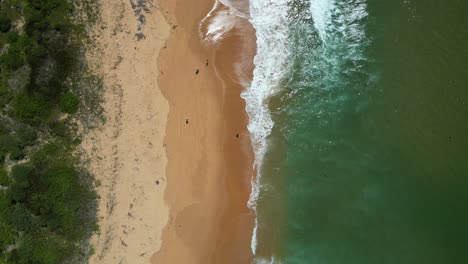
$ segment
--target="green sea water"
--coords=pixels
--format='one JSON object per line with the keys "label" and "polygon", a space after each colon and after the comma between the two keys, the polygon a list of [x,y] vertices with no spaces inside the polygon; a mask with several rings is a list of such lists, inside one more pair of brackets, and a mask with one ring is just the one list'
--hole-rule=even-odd
{"label": "green sea water", "polygon": [[281,82],[281,91],[271,98],[269,106],[274,123],[262,169],[261,188],[257,206],[258,221],[256,258],[257,262],[329,264],[374,264],[378,263],[399,264],[468,264],[468,1],[456,0],[297,0],[289,2],[289,40],[288,70]]}

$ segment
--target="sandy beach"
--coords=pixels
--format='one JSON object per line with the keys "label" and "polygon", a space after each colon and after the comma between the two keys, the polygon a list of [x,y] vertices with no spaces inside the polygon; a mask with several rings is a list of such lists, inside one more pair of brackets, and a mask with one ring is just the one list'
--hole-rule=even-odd
{"label": "sandy beach", "polygon": [[163,142],[169,105],[158,87],[157,79],[159,72],[157,60],[160,49],[164,47],[165,40],[169,35],[170,28],[156,6],[148,1],[115,1],[101,0],[101,21],[95,33],[97,41],[95,50],[91,50],[90,59],[96,63],[96,71],[102,78],[104,86],[104,106],[106,122],[102,127],[90,133],[83,140],[82,147],[88,155],[91,170],[95,176],[98,183],[97,191],[100,197],[98,212],[99,232],[93,237],[92,242],[95,252],[89,263],[148,263],[151,255],[159,249],[161,244],[161,232],[168,219],[168,208],[163,198],[166,182],[166,157]]}
{"label": "sandy beach", "polygon": [[[237,59],[247,60],[245,70],[251,74],[254,49],[241,51],[248,57],[239,57],[242,44],[235,34],[216,46],[202,45],[199,35],[199,24],[212,8],[215,1],[205,0],[203,1],[163,1],[161,5],[173,30],[167,44],[167,48],[162,51],[159,60],[161,74],[159,82],[164,94],[170,103],[170,109],[165,142],[167,146],[168,160],[168,186],[165,197],[170,209],[170,220],[164,231],[161,251],[152,257],[152,263],[251,263],[252,257],[250,245],[255,214],[246,205],[250,194],[253,157],[247,126],[248,118],[245,112],[245,102],[239,97],[243,87],[239,85],[234,66],[239,65]],[[251,28],[251,36],[255,36]]]}
{"label": "sandy beach", "polygon": [[[96,31],[98,42],[95,49],[89,55],[92,61],[96,61],[96,71],[103,77],[106,122],[102,127],[88,134],[83,141],[82,147],[88,155],[91,170],[99,183],[97,190],[100,197],[98,217],[99,229],[92,242],[95,252],[89,263],[251,263],[252,255],[250,246],[255,214],[247,206],[253,173],[253,156],[250,139],[247,129],[248,118],[245,112],[245,102],[239,97],[245,82],[251,79],[252,61],[255,50],[253,29],[246,23],[246,32],[233,32],[221,42],[214,45],[200,41],[200,22],[210,11],[215,3],[211,0],[195,1],[115,1],[101,0],[101,25]],[[238,38],[247,34],[250,38]]]}

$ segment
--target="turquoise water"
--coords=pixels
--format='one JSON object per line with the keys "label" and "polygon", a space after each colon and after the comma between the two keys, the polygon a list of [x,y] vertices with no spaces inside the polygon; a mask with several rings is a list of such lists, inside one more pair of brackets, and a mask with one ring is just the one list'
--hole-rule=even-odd
{"label": "turquoise water", "polygon": [[287,45],[280,44],[288,49],[286,69],[268,100],[269,111],[274,125],[267,140],[268,146],[261,168],[260,189],[257,205],[256,262],[329,264],[420,263],[448,264],[468,263],[468,1],[442,0],[296,0],[288,2]]}

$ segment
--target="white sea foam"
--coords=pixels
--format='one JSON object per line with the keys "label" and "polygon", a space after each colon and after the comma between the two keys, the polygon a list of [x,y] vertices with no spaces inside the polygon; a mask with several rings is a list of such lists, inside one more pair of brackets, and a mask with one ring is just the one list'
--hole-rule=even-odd
{"label": "white sea foam", "polygon": [[[260,190],[261,170],[263,161],[267,148],[267,139],[273,126],[273,122],[268,107],[268,99],[280,89],[280,81],[288,70],[287,59],[289,55],[288,36],[288,0],[249,0],[236,1],[226,0],[216,0],[215,4],[210,12],[200,23],[200,37],[205,41],[213,43],[220,41],[226,33],[239,26],[238,18],[248,19],[256,30],[257,46],[257,53],[254,59],[255,68],[253,74],[253,79],[251,83],[243,82],[245,89],[241,95],[246,102],[246,110],[249,116],[249,122],[248,129],[250,133],[255,157],[254,168],[256,172],[256,177],[252,179],[252,189],[248,206],[256,211],[256,206]],[[251,246],[254,255],[256,251],[258,220],[256,217]],[[256,259],[255,263],[279,263],[273,258],[269,260]]]}
{"label": "white sea foam", "polygon": [[[200,23],[200,36],[203,41],[213,43],[220,42],[225,34],[240,25],[238,18],[248,19],[256,31],[257,43],[257,53],[254,59],[255,70],[252,82],[245,81],[242,75],[238,76],[246,89],[241,95],[246,102],[246,110],[249,116],[249,122],[248,129],[250,133],[255,156],[255,163],[256,177],[252,179],[252,191],[247,205],[255,211],[260,189],[261,169],[263,160],[267,147],[267,138],[271,131],[273,124],[268,107],[268,98],[278,91],[280,82],[287,70],[287,60],[289,49],[288,45],[287,0],[252,0],[249,4],[248,0],[237,1],[223,0],[216,0],[215,4],[210,12]],[[255,219],[255,226],[253,231],[251,247],[254,254],[256,250],[256,238],[258,223],[258,219]],[[238,68],[237,72],[244,72]]]}
{"label": "white sea foam", "polygon": [[201,21],[200,26],[200,30],[205,24],[205,32],[203,36],[200,31],[202,41],[207,41],[213,43],[217,42],[222,39],[223,35],[233,29],[236,25],[236,16],[234,12],[229,8],[224,6],[218,1],[216,1],[212,9],[205,18]]}
{"label": "white sea foam", "polygon": [[273,257],[269,258],[271,259],[257,258],[255,260],[255,264],[282,264],[282,262],[278,261]]}
{"label": "white sea foam", "polygon": [[[255,155],[255,168],[258,175],[252,183],[252,190],[248,206],[256,210],[256,205],[259,198],[262,174],[261,173],[264,157],[268,147],[267,139],[270,134],[274,124],[271,118],[268,106],[268,99],[280,89],[281,81],[289,70],[287,64],[290,57],[289,32],[290,20],[299,19],[298,14],[293,14],[288,18],[288,0],[250,0],[250,21],[256,30],[257,42],[257,53],[254,60],[254,76],[251,84],[241,95],[246,101],[246,109],[250,119],[248,127],[252,138],[252,142]],[[344,45],[354,50],[353,45],[359,46],[365,39],[365,31],[361,22],[367,16],[366,7],[366,0],[346,0],[342,1],[332,0],[309,0],[310,10],[315,29],[324,46]],[[259,223],[256,218],[252,239],[252,252],[256,254],[257,244],[257,234]],[[279,263],[274,258],[268,259],[256,259],[255,263]],[[361,52],[352,52],[344,56],[361,56]]]}
{"label": "white sea foam", "polygon": [[334,0],[310,0],[310,10],[315,27],[321,40],[326,43],[332,41],[336,41],[338,37],[343,40],[350,40],[349,45],[356,44],[366,38],[365,37],[362,20],[367,16],[367,5],[366,0],[344,0],[340,1]]}
{"label": "white sea foam", "polygon": [[217,0],[220,2],[231,10],[236,16],[241,17],[247,19],[249,19],[249,5],[248,0],[233,0],[235,1],[229,0]]}
{"label": "white sea foam", "polygon": [[[246,101],[246,110],[249,116],[249,122],[248,129],[251,136],[253,148],[255,155],[255,161],[256,177],[252,181],[252,189],[249,201],[248,206],[256,211],[256,205],[260,191],[261,170],[263,161],[267,148],[267,139],[274,125],[268,108],[268,99],[280,89],[280,81],[288,69],[287,64],[287,59],[289,55],[288,38],[288,4],[287,0],[250,0],[250,21],[256,31],[257,43],[257,53],[254,59],[255,68],[253,74],[253,79],[251,85],[247,87],[241,95]],[[251,244],[253,253],[255,254],[257,244],[256,237],[258,225],[258,221],[256,218]]]}
{"label": "white sea foam", "polygon": [[[317,35],[315,47],[310,56],[306,56],[306,61],[304,69],[309,73],[304,77],[312,82],[312,86],[322,89],[340,89],[348,86],[345,82],[352,81],[344,76],[360,71],[363,74],[368,74],[362,71],[368,61],[365,51],[370,40],[366,35],[367,4],[367,0],[308,0],[310,4],[309,8],[313,23],[313,30]],[[342,96],[334,99],[341,100],[346,98]]]}
{"label": "white sea foam", "polygon": [[321,39],[324,40],[326,39],[327,31],[327,27],[331,22],[331,12],[334,8],[335,0],[310,0],[310,9],[313,19],[314,25]]}
{"label": "white sea foam", "polygon": [[[214,6],[204,19],[200,22],[200,35],[201,39],[208,42],[215,43],[223,39],[223,35],[235,28],[241,26],[241,23],[239,23],[239,19],[249,19],[248,0],[240,0],[236,1],[224,0],[216,0]],[[202,28],[205,32],[201,32]]]}

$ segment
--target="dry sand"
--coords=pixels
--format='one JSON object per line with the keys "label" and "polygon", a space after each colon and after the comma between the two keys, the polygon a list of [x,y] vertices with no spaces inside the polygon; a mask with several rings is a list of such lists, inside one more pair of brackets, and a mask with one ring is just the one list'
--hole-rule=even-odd
{"label": "dry sand", "polygon": [[96,31],[99,40],[93,53],[89,54],[90,58],[98,64],[97,71],[103,78],[106,122],[103,127],[88,134],[81,145],[88,154],[90,168],[100,184],[97,190],[100,196],[98,218],[100,231],[91,239],[96,253],[90,258],[90,263],[148,263],[150,258],[161,246],[161,232],[168,220],[168,209],[163,198],[166,182],[166,157],[163,143],[169,106],[167,101],[159,90],[157,79],[159,72],[157,61],[158,55],[169,35],[170,27],[153,2],[141,0],[101,0],[101,23]]}
{"label": "dry sand", "polygon": [[210,0],[185,1],[179,0],[163,0],[160,5],[172,29],[166,48],[162,50],[159,60],[161,72],[159,84],[170,104],[169,117],[165,141],[167,145],[168,161],[168,186],[165,197],[170,209],[170,218],[163,235],[163,244],[161,250],[152,259],[153,264],[173,263],[180,264],[189,264],[252,263],[252,255],[250,245],[255,215],[247,206],[253,172],[253,157],[249,135],[246,128],[248,119],[245,110],[245,102],[239,97],[243,87],[237,83],[234,64],[239,59],[245,63],[243,68],[247,79],[251,79],[253,53],[255,54],[253,28],[248,29],[250,38],[245,44],[235,33],[219,46],[202,46],[198,35],[200,22],[212,8],[214,1]]}
{"label": "dry sand", "polygon": [[82,145],[89,156],[91,170],[101,183],[97,190],[100,196],[99,219],[100,232],[92,238],[95,251],[90,263],[147,263],[162,264],[251,263],[253,258],[250,247],[254,214],[247,206],[253,172],[253,156],[250,139],[246,127],[248,120],[245,110],[245,103],[239,96],[243,88],[238,82],[239,68],[247,80],[251,79],[252,59],[255,53],[253,28],[246,26],[246,32],[234,32],[217,46],[202,45],[199,38],[199,24],[213,6],[213,0],[163,0],[159,3],[143,0],[101,0],[102,21],[97,48],[90,56],[99,63],[98,72],[102,75],[105,87],[104,104],[107,120],[103,127],[88,134]]}

